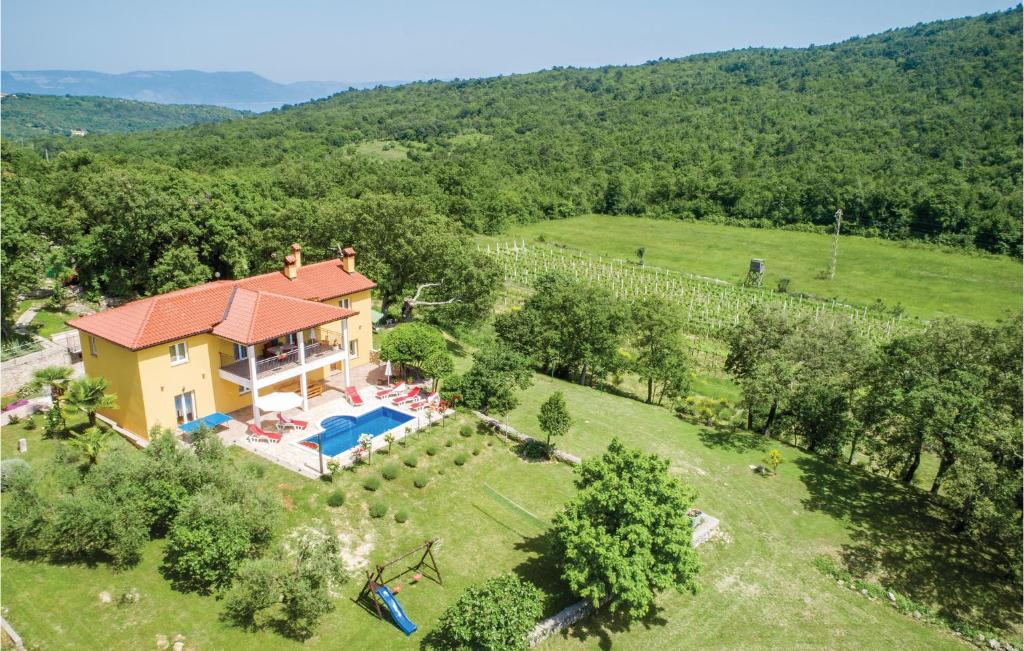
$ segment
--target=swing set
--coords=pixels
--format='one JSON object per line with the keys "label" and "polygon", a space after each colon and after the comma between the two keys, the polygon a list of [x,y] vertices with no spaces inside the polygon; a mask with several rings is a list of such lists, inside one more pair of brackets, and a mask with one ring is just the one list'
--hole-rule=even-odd
{"label": "swing set", "polygon": [[[406,629],[398,619],[404,618],[404,612],[394,612],[394,600],[393,595],[401,590],[399,585],[392,591],[388,588],[387,583],[395,580],[411,572],[415,573],[413,579],[417,582],[426,576],[419,570],[426,568],[433,572],[433,576],[426,577],[443,586],[442,578],[432,551],[435,546],[440,544],[440,539],[435,538],[427,541],[399,557],[375,566],[373,570],[367,571],[367,580],[355,602],[360,602],[367,597],[373,605],[378,617],[383,620],[381,604],[388,608],[396,622],[401,628]],[[417,563],[409,566],[385,580],[384,573],[389,567],[421,551],[423,551]]]}

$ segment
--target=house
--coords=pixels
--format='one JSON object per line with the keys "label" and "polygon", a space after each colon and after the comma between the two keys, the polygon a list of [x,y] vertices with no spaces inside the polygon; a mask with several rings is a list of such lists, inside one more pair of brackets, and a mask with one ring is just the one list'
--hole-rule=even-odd
{"label": "house", "polygon": [[118,399],[118,408],[99,411],[101,416],[128,431],[146,438],[151,427],[172,427],[216,412],[227,413],[251,406],[254,422],[261,422],[257,397],[276,391],[294,391],[301,395],[304,407],[326,379],[351,385],[351,367],[368,363],[372,342],[371,291],[377,285],[355,270],[356,251],[346,247],[337,258],[303,266],[300,245],[293,244],[281,271],[235,280],[215,281],[146,298],[67,322],[79,332],[85,371],[88,376],[106,378]]}

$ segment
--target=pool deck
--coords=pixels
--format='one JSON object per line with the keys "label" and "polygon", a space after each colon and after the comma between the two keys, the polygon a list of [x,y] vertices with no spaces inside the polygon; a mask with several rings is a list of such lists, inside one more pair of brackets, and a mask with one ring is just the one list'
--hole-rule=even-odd
{"label": "pool deck", "polygon": [[[359,416],[385,406],[410,416],[414,419],[389,431],[394,434],[396,440],[404,439],[407,430],[416,431],[443,417],[439,413],[425,410],[414,412],[403,406],[396,406],[388,399],[378,399],[374,397],[379,387],[365,382],[360,386],[356,383],[358,393],[363,400],[363,405],[358,407],[351,406],[344,394],[342,383],[339,378],[333,382],[328,380],[326,389],[322,395],[309,401],[309,410],[294,409],[284,413],[291,418],[310,422],[305,430],[286,430],[280,443],[254,442],[247,440],[247,430],[252,421],[251,409],[243,409],[231,413],[232,418],[219,433],[225,445],[235,445],[260,456],[281,466],[310,478],[318,478],[321,474],[319,466],[320,458],[317,451],[298,443],[321,431],[320,423],[325,417],[337,415]],[[277,412],[263,414],[261,427],[268,431],[277,431]],[[336,459],[346,466],[353,462],[350,450],[332,457],[323,456],[325,473],[327,460]],[[373,438],[372,450],[376,450],[388,446],[382,434]],[[425,394],[429,387],[423,386],[422,390]],[[446,416],[455,412],[449,410]]]}

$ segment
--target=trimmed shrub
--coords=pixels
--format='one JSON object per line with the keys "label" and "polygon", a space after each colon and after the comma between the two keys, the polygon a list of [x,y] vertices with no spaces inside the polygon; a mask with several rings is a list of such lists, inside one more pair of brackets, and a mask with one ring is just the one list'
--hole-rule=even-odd
{"label": "trimmed shrub", "polygon": [[423,488],[429,483],[429,479],[428,475],[424,472],[420,470],[415,476],[413,480],[414,485],[418,488]]}
{"label": "trimmed shrub", "polygon": [[26,420],[24,425],[24,429],[30,431],[36,429],[37,425],[35,418],[33,416],[29,416]]}
{"label": "trimmed shrub", "polygon": [[453,440],[449,439],[445,441],[445,447],[449,447],[449,448],[453,446]]}
{"label": "trimmed shrub", "polygon": [[12,425],[16,425],[21,422],[21,417],[15,414],[11,414],[8,419],[8,424]]}
{"label": "trimmed shrub", "polygon": [[17,458],[3,460],[0,464],[0,491],[6,491],[10,489],[13,483],[17,481],[19,473],[30,474],[32,471],[30,464],[23,459]]}
{"label": "trimmed shrub", "polygon": [[404,509],[399,509],[394,516],[394,520],[398,523],[405,523],[408,519],[408,511]]}
{"label": "trimmed shrub", "polygon": [[460,428],[459,432],[461,436],[466,437],[471,437],[473,433],[473,428],[469,425],[465,425]]}
{"label": "trimmed shrub", "polygon": [[446,474],[446,470],[444,467],[440,467],[437,471],[439,475],[444,475]]}
{"label": "trimmed shrub", "polygon": [[455,456],[454,461],[455,465],[462,466],[466,463],[468,459],[468,455],[464,452],[460,452],[459,454]]}
{"label": "trimmed shrub", "polygon": [[369,505],[369,516],[376,519],[381,518],[387,513],[388,509],[387,503],[382,500],[376,500]]}
{"label": "trimmed shrub", "polygon": [[392,463],[387,465],[382,469],[381,474],[384,479],[389,481],[393,480],[398,477],[399,471],[399,465]]}
{"label": "trimmed shrub", "polygon": [[404,456],[402,460],[403,464],[410,468],[414,468],[418,465],[418,460],[416,455],[411,453]]}
{"label": "trimmed shrub", "polygon": [[426,447],[426,453],[430,456],[434,456],[438,453],[439,449],[436,445],[432,444]]}
{"label": "trimmed shrub", "polygon": [[329,494],[326,500],[328,505],[335,508],[343,506],[345,502],[345,494],[340,490],[335,490]]}
{"label": "trimmed shrub", "polygon": [[381,486],[381,481],[379,477],[375,475],[366,478],[363,483],[364,488],[369,491],[377,491]]}
{"label": "trimmed shrub", "polygon": [[474,456],[478,456],[481,452],[481,448],[480,446],[476,446],[472,449],[472,453]]}

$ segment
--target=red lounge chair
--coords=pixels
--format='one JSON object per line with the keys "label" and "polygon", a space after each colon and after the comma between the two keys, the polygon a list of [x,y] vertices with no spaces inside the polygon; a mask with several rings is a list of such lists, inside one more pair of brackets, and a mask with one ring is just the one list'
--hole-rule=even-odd
{"label": "red lounge chair", "polygon": [[419,400],[421,401],[414,402],[408,405],[408,409],[414,411],[418,411],[423,408],[427,406],[428,402],[425,400]]}
{"label": "red lounge chair", "polygon": [[310,441],[300,441],[300,445],[302,445],[314,450],[316,450],[318,445],[314,442]]}
{"label": "red lounge chair", "polygon": [[254,442],[259,442],[262,440],[269,442],[279,443],[282,439],[282,435],[264,430],[256,425],[253,424],[248,427],[250,433],[247,438]]}
{"label": "red lounge chair", "polygon": [[294,429],[307,429],[309,422],[290,418],[285,416],[279,412],[277,416],[279,429],[283,427],[286,427]]}
{"label": "red lounge chair", "polygon": [[396,405],[400,405],[411,400],[417,396],[418,396],[421,391],[421,387],[413,387],[406,395],[395,398],[392,402]]}
{"label": "red lounge chair", "polygon": [[348,399],[352,406],[362,406],[363,402],[355,387],[350,386],[345,388],[345,392]]}
{"label": "red lounge chair", "polygon": [[404,383],[400,383],[388,388],[380,390],[375,393],[375,397],[379,399],[387,397],[405,390],[407,385]]}

